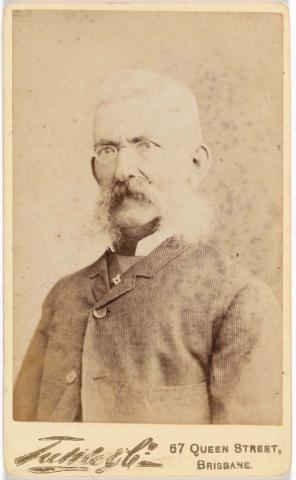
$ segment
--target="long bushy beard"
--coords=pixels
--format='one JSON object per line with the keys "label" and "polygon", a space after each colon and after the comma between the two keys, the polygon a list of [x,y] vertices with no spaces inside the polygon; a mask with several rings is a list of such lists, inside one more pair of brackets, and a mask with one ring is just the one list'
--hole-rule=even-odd
{"label": "long bushy beard", "polygon": [[100,230],[104,237],[107,244],[119,245],[122,237],[122,231],[119,225],[114,222],[114,213],[125,197],[132,197],[135,201],[153,203],[156,208],[158,218],[160,219],[158,228],[192,245],[196,245],[203,241],[207,240],[212,230],[215,219],[213,213],[204,197],[200,193],[193,189],[190,184],[186,184],[183,189],[173,189],[164,193],[159,191],[155,186],[144,180],[135,179],[127,182],[117,182],[112,189],[110,189],[101,194],[97,206],[97,218]]}
{"label": "long bushy beard", "polygon": [[122,237],[122,228],[114,220],[115,214],[120,207],[125,198],[131,198],[137,202],[149,204],[158,200],[154,198],[155,194],[155,190],[147,180],[143,179],[136,179],[132,179],[124,182],[116,182],[113,187],[102,193],[98,201],[97,210],[97,218],[99,222],[100,229],[107,239],[109,244],[111,243],[117,246],[120,242]]}

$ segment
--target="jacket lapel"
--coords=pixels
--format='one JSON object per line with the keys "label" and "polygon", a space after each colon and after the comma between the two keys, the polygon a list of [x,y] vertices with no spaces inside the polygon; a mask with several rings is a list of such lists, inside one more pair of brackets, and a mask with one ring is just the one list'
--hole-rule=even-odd
{"label": "jacket lapel", "polygon": [[94,264],[91,270],[89,277],[93,280],[91,289],[96,302],[100,300],[104,295],[110,291],[109,281],[108,279],[107,256],[108,252],[105,252],[101,258]]}
{"label": "jacket lapel", "polygon": [[170,237],[162,243],[148,255],[137,262],[124,274],[121,282],[111,288],[109,285],[107,263],[107,251],[94,266],[90,276],[94,281],[92,289],[96,303],[93,307],[99,308],[113,301],[132,290],[136,287],[136,277],[142,277],[151,278],[161,269],[167,265],[172,260],[183,253],[189,247],[184,243],[179,241],[174,237]]}

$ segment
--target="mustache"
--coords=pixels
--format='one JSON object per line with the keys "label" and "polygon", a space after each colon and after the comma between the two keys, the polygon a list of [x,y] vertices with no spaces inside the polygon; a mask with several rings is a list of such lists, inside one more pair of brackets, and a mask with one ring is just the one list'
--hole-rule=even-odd
{"label": "mustache", "polygon": [[151,204],[151,199],[149,193],[147,192],[148,188],[147,188],[151,183],[148,179],[144,178],[138,178],[134,177],[123,181],[117,181],[114,183],[110,193],[110,206],[114,208],[120,204],[125,198],[131,198],[135,200],[141,201],[145,201]]}

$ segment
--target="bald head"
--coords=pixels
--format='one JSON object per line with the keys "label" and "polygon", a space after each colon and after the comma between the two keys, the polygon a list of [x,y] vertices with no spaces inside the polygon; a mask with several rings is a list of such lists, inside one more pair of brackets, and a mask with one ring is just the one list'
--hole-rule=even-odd
{"label": "bald head", "polygon": [[[117,107],[121,104],[122,108],[117,108],[117,117],[121,113],[127,115],[136,115],[139,119],[144,116],[146,117],[146,122],[152,124],[167,123],[170,129],[182,132],[182,138],[188,143],[190,137],[194,137],[201,142],[202,135],[198,108],[196,100],[191,90],[185,85],[166,75],[149,71],[141,70],[121,70],[112,73],[98,86],[98,97],[96,115],[94,125],[94,134],[100,129],[101,112],[106,111],[104,107],[112,105]],[[134,105],[138,105],[140,108],[133,110]],[[124,106],[129,106],[129,113],[128,109],[124,109]]]}
{"label": "bald head", "polygon": [[144,96],[162,99],[172,109],[182,110],[187,108],[192,109],[196,109],[196,103],[194,95],[188,87],[172,78],[164,74],[150,71],[136,69],[136,70],[125,69],[113,72],[105,79],[100,83],[99,90],[98,106],[101,105],[131,98]]}

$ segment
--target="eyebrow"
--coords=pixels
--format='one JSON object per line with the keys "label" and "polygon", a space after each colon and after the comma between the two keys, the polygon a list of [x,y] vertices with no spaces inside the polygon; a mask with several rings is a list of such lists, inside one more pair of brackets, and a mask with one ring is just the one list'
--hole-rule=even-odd
{"label": "eyebrow", "polygon": [[129,140],[128,141],[128,142],[133,144],[136,143],[137,143],[144,140],[148,140],[148,137],[142,136],[138,136],[140,137],[135,137]]}
{"label": "eyebrow", "polygon": [[[117,143],[116,141],[102,138],[94,144],[94,148],[96,148],[100,146],[109,145],[111,145],[117,147],[117,148],[120,147],[121,143],[118,141]],[[158,147],[162,147],[158,143],[152,140],[148,137],[144,136],[138,136],[128,140],[128,143],[135,144],[141,141],[145,141],[145,140],[149,141]]]}
{"label": "eyebrow", "polygon": [[118,147],[120,146],[120,142],[118,142],[106,139],[101,139],[94,144],[94,148],[96,148],[100,146],[108,145],[112,145],[116,147]]}

